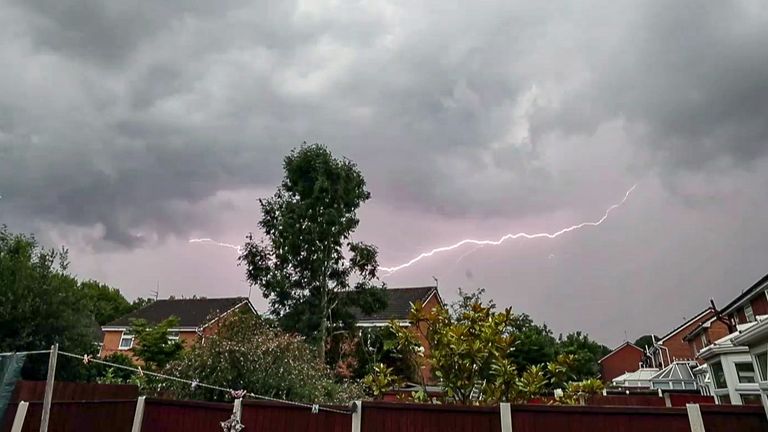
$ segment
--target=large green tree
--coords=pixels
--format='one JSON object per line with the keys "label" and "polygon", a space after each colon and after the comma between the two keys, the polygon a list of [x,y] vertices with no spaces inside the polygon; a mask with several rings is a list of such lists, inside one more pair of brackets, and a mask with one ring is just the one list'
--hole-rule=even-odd
{"label": "large green tree", "polygon": [[123,296],[118,289],[109,286],[94,280],[89,280],[80,283],[80,289],[85,297],[90,311],[99,325],[104,325],[130,312],[135,309]]}
{"label": "large green tree", "polygon": [[[38,350],[48,349],[53,343],[58,343],[61,350],[80,354],[94,352],[96,347],[94,343],[100,337],[98,326],[89,311],[90,307],[87,298],[79,287],[77,281],[67,273],[67,252],[43,248],[33,236],[11,233],[4,225],[0,230],[0,352]],[[44,379],[47,360],[45,356],[38,355],[27,358],[23,376],[28,379]],[[64,379],[80,378],[77,368],[69,367],[70,360],[61,359],[57,376]]]}
{"label": "large green tree", "polygon": [[610,352],[609,348],[589,338],[588,335],[580,331],[576,331],[563,336],[562,333],[559,337],[557,351],[562,354],[568,354],[574,356],[574,363],[572,366],[572,372],[577,380],[582,380],[596,378],[599,373],[599,367],[598,360]]}
{"label": "large green tree", "polygon": [[354,307],[371,312],[384,306],[384,294],[376,287],[377,275],[377,251],[374,246],[351,240],[352,234],[359,224],[357,210],[370,196],[362,174],[351,160],[335,158],[326,147],[318,144],[304,145],[291,152],[284,160],[284,179],[273,197],[260,200],[262,215],[259,225],[265,238],[257,241],[252,233],[248,237],[239,261],[245,266],[247,278],[251,284],[259,287],[270,305],[270,310],[284,329],[298,332],[317,345],[320,357],[324,362],[327,339],[335,328],[350,324]]}

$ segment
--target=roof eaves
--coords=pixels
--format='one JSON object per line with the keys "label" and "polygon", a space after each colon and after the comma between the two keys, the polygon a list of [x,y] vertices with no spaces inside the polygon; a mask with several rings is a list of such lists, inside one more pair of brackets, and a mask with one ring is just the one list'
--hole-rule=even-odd
{"label": "roof eaves", "polygon": [[746,290],[740,294],[729,303],[722,308],[722,314],[729,314],[742,305],[745,301],[749,301],[753,296],[756,292],[763,288],[768,287],[768,273]]}
{"label": "roof eaves", "polygon": [[693,322],[699,319],[708,313],[713,312],[712,308],[710,306],[692,318],[684,322],[680,325],[659,339],[656,343],[663,343]]}

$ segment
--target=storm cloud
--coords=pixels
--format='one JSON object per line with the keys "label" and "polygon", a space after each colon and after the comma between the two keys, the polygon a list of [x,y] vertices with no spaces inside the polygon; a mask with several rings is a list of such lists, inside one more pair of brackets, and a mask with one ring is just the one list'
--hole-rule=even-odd
{"label": "storm cloud", "polygon": [[[107,259],[146,265],[190,252],[180,246],[191,235],[219,235],[236,242],[257,225],[256,197],[271,192],[281,177],[281,157],[303,141],[323,143],[360,164],[375,198],[364,210],[361,235],[379,245],[384,264],[405,260],[427,248],[449,244],[469,235],[496,237],[510,230],[558,229],[580,220],[593,220],[639,181],[638,197],[595,238],[509,246],[501,252],[484,248],[457,263],[454,255],[392,279],[392,284],[424,283],[437,273],[448,286],[487,285],[491,294],[565,328],[577,324],[615,342],[621,335],[580,318],[579,308],[605,301],[591,311],[615,308],[626,297],[643,311],[653,307],[650,298],[672,289],[681,297],[658,310],[666,325],[705,306],[707,301],[688,302],[696,293],[726,301],[735,288],[760,277],[768,254],[751,239],[765,239],[758,216],[768,208],[758,203],[767,183],[768,115],[768,7],[764,2],[560,1],[419,2],[261,1],[125,2],[0,0],[0,221],[83,251],[82,272],[114,280],[138,296],[150,280],[134,279]],[[707,247],[720,248],[718,277],[702,272],[700,289],[680,287],[683,276],[699,271]],[[179,261],[154,270],[180,293],[192,282],[167,275],[185,266]],[[575,282],[584,294],[557,314],[543,306],[569,295]],[[661,249],[658,233],[681,244]],[[737,220],[752,236],[725,227]],[[509,285],[518,285],[527,295],[507,295]],[[641,332],[653,324],[633,323],[627,330]],[[240,270],[211,265],[213,275]],[[623,316],[616,312],[603,320],[610,326]],[[638,267],[659,277],[651,283]]]}

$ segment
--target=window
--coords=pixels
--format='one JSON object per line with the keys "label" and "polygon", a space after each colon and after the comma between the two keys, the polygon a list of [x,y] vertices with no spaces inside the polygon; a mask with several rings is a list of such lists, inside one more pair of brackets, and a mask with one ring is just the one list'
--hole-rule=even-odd
{"label": "window", "polygon": [[751,322],[755,321],[755,318],[751,304],[747,304],[744,308],[744,312],[746,319],[747,322]]}
{"label": "window", "polygon": [[754,368],[752,363],[741,362],[739,363],[735,363],[735,367],[739,383],[757,383]]}
{"label": "window", "polygon": [[719,403],[725,405],[729,405],[731,404],[731,400],[729,395],[725,394],[718,396]]}
{"label": "window", "polygon": [[123,350],[127,350],[132,348],[133,344],[133,338],[134,340],[133,334],[127,331],[124,331],[121,336],[120,342],[119,345],[119,349]]}
{"label": "window", "polygon": [[179,331],[168,331],[167,336],[168,340],[171,341],[178,341],[179,339]]}
{"label": "window", "polygon": [[727,388],[727,384],[724,372],[722,365],[718,362],[719,363],[711,363],[711,372],[715,388],[722,389]]}
{"label": "window", "polygon": [[706,333],[702,333],[700,338],[701,340],[701,345],[702,349],[708,346],[708,342],[707,340]]}
{"label": "window", "polygon": [[759,353],[755,355],[755,361],[757,364],[758,370],[760,374],[760,381],[768,381],[768,351],[765,352]]}
{"label": "window", "polygon": [[762,404],[761,397],[759,394],[741,394],[739,395],[740,397],[743,405],[760,405]]}

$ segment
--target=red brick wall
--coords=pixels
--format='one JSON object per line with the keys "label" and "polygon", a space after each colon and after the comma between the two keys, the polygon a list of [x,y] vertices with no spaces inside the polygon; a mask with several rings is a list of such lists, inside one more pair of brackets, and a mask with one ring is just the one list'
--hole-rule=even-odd
{"label": "red brick wall", "polygon": [[766,296],[765,292],[761,292],[761,293],[751,300],[751,304],[753,311],[755,315],[768,315],[768,299]]}
{"label": "red brick wall", "polygon": [[[427,330],[427,325],[423,323],[418,327],[411,327],[410,331],[414,332],[425,350],[424,354],[427,358],[430,353],[430,348],[429,343],[425,337]],[[423,306],[425,311],[430,311],[437,307],[442,307],[438,299],[438,295],[433,295]],[[431,371],[428,364],[422,371],[422,375],[426,383],[432,383]]]}
{"label": "red brick wall", "polygon": [[[695,359],[696,353],[692,348],[691,344],[690,344],[682,338],[695,329],[698,325],[714,316],[714,312],[710,311],[698,319],[690,322],[688,325],[680,329],[661,344],[669,350],[669,356],[671,361],[687,359]],[[662,354],[665,366],[669,364],[667,360],[667,353],[663,352]]]}
{"label": "red brick wall", "polygon": [[643,354],[642,350],[632,345],[625,345],[605,358],[600,362],[601,378],[604,382],[609,382],[613,379],[627,372],[632,372],[638,369],[640,361],[642,360]]}

